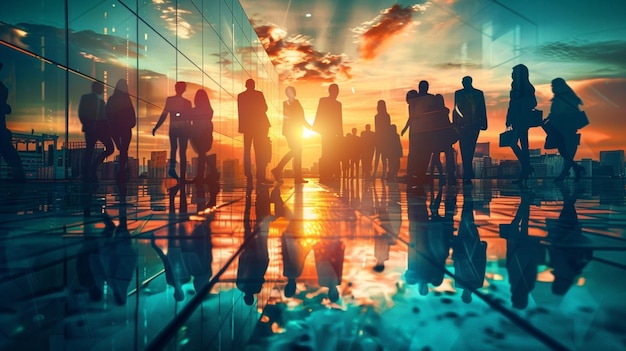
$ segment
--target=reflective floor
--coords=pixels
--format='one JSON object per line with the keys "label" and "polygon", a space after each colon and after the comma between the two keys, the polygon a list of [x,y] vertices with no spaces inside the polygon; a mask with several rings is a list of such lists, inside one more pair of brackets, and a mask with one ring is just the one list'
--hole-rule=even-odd
{"label": "reflective floor", "polygon": [[356,180],[320,186],[315,180],[296,185],[288,178],[280,185],[248,187],[243,183],[191,184],[179,188],[173,180],[141,180],[120,187],[113,183],[44,182],[0,183],[0,350],[520,350],[626,350],[626,255],[626,209],[624,181],[603,179],[555,184],[549,180],[532,180],[523,188],[506,181],[476,181],[470,186],[445,186],[438,183],[412,188],[403,184]]}

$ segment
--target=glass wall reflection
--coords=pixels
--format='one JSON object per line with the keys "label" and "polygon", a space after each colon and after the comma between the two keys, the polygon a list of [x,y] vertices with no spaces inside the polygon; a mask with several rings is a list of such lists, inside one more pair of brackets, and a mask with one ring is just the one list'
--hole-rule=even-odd
{"label": "glass wall reflection", "polygon": [[[143,177],[160,178],[164,176],[170,147],[167,124],[153,136],[151,132],[162,111],[167,97],[173,95],[176,81],[186,81],[187,88],[183,96],[192,101],[197,90],[203,89],[207,92],[214,110],[215,138],[211,152],[218,154],[218,166],[224,161],[240,158],[242,139],[236,128],[236,96],[245,89],[245,81],[252,77],[257,83],[257,88],[265,94],[269,107],[268,115],[273,125],[277,125],[279,92],[277,75],[240,4],[229,1],[200,1],[154,2],[102,1],[95,4],[76,0],[56,0],[36,3],[0,4],[3,20],[0,24],[0,55],[3,68],[0,72],[0,79],[7,88],[7,103],[12,111],[6,114],[6,128],[12,132],[11,141],[24,163],[25,177],[29,179],[80,179],[85,142],[78,110],[81,96],[90,92],[92,83],[96,81],[104,84],[103,101],[108,101],[119,79],[125,79],[137,118],[129,149],[129,169],[131,178]],[[100,179],[114,178],[118,152],[107,158],[98,171]],[[188,148],[188,177],[195,176],[195,162],[193,150]],[[0,178],[11,178],[13,170],[3,159],[0,163]],[[98,142],[96,152],[103,148]]]}

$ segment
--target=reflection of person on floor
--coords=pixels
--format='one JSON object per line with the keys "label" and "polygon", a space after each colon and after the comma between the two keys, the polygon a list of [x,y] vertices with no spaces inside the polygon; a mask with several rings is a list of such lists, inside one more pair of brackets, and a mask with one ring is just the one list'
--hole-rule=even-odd
{"label": "reflection of person on floor", "polygon": [[343,269],[345,246],[343,242],[338,237],[334,238],[320,237],[321,240],[314,244],[313,248],[314,252],[316,269],[318,277],[319,286],[328,288],[328,296],[331,302],[336,302],[339,298],[339,294],[337,286],[341,284]]}
{"label": "reflection of person on floor", "polygon": [[[105,110],[105,103],[101,96],[104,91],[104,87],[102,83],[94,81],[91,87],[91,93],[86,94],[81,97],[78,109],[78,115],[82,125],[82,130],[85,135],[85,155],[83,169],[83,181],[97,180],[97,167],[109,156],[114,152],[114,147],[109,124]],[[93,158],[94,149],[97,141],[101,141],[105,148],[104,152],[99,154],[94,161]]]}
{"label": "reflection of person on floor", "polygon": [[[400,193],[397,183],[389,183],[388,198],[383,196],[382,205],[377,208],[378,215],[381,225],[385,232],[380,235],[376,235],[374,239],[374,252],[376,259],[376,263],[373,269],[377,272],[382,272],[385,267],[385,263],[389,258],[390,247],[396,244],[401,224],[401,216]],[[383,195],[387,193],[383,191]]]}
{"label": "reflection of person on floor", "polygon": [[577,186],[574,194],[570,194],[569,189],[563,184],[558,185],[564,200],[562,209],[558,219],[553,227],[548,229],[548,234],[547,238],[551,243],[549,249],[550,265],[553,269],[554,280],[552,286],[552,292],[557,295],[565,295],[584,268],[593,257],[593,249],[589,248],[591,241],[582,234],[582,227],[578,219],[575,203],[579,194],[581,189]]}
{"label": "reflection of person on floor", "polygon": [[[408,252],[408,263],[405,275],[406,283],[410,285],[418,284],[420,295],[424,296],[428,294],[429,289],[428,284],[438,286],[443,282],[445,261],[449,254],[450,243],[454,224],[452,219],[456,195],[452,189],[446,196],[446,215],[442,218],[438,213],[439,204],[431,205],[431,208],[436,209],[429,221],[428,210],[426,204],[426,194],[423,187],[419,186],[407,191],[407,208],[409,223],[410,246]],[[441,196],[437,195],[436,201],[441,201]]]}
{"label": "reflection of person on floor", "polygon": [[119,159],[117,179],[119,183],[126,181],[126,169],[128,158],[128,151],[132,136],[132,129],[136,124],[136,113],[129,95],[127,81],[121,78],[117,83],[114,92],[107,102],[105,109],[106,115],[110,125],[112,138],[119,151]]}
{"label": "reflection of person on floor", "polygon": [[501,230],[500,235],[507,239],[506,263],[511,291],[511,299],[514,308],[523,309],[527,307],[528,303],[528,295],[534,289],[538,272],[538,265],[544,260],[545,250],[529,237],[528,229],[530,212],[530,207],[533,197],[533,193],[529,191],[521,191],[521,201],[515,216],[511,223],[508,225],[501,226]]}
{"label": "reflection of person on floor", "polygon": [[159,127],[163,124],[168,115],[170,116],[169,134],[170,144],[170,158],[168,171],[168,175],[173,178],[178,179],[175,168],[176,166],[176,154],[178,149],[180,160],[180,177],[183,183],[186,178],[186,168],[187,162],[186,157],[186,153],[189,137],[190,119],[189,115],[192,109],[191,102],[182,96],[186,89],[187,85],[185,82],[176,82],[175,87],[175,96],[167,97],[164,108],[157,123],[152,131],[152,135],[154,136]]}
{"label": "reflection of person on floor", "polygon": [[481,241],[474,218],[474,203],[472,189],[466,186],[463,189],[464,200],[461,215],[458,234],[453,243],[453,257],[457,287],[463,290],[462,295],[462,300],[467,303],[471,302],[472,298],[471,291],[482,288],[485,278],[487,241]]}
{"label": "reflection of person on floor", "polygon": [[[13,178],[20,181],[25,179],[22,163],[20,157],[12,143],[12,133],[6,126],[6,115],[12,112],[11,106],[7,104],[8,96],[8,88],[0,80],[0,155],[11,168],[13,174]],[[2,69],[3,65],[0,61],[0,70]]]}
{"label": "reflection of person on floor", "polygon": [[265,187],[259,187],[256,192],[256,201],[255,206],[256,222],[253,228],[250,216],[250,207],[251,196],[246,196],[246,210],[244,213],[244,249],[239,257],[236,284],[237,288],[244,293],[244,302],[248,305],[252,305],[254,301],[254,295],[260,292],[265,281],[264,276],[267,270],[269,263],[269,256],[267,243],[270,223],[271,222],[270,211],[270,202],[269,189]]}
{"label": "reflection of person on floor", "polygon": [[[98,301],[103,298],[104,287],[105,281],[113,293],[115,301],[118,305],[125,305],[127,298],[129,285],[136,271],[138,256],[137,251],[133,246],[130,233],[127,226],[127,218],[125,200],[122,196],[120,202],[119,225],[116,227],[111,218],[106,214],[102,217],[105,226],[101,234],[95,236],[88,231],[90,213],[88,209],[91,203],[89,200],[83,203],[85,216],[84,220],[86,228],[84,243],[77,258],[77,269],[79,276],[79,283],[88,289],[91,300]],[[94,195],[86,189],[83,189],[88,197]]]}
{"label": "reflection of person on floor", "polygon": [[285,297],[293,297],[296,292],[296,286],[297,280],[302,274],[306,258],[312,249],[313,245],[309,237],[305,236],[304,228],[302,198],[302,188],[297,186],[294,190],[294,206],[292,211],[286,210],[287,215],[289,222],[281,237],[281,242],[283,265],[283,274],[287,279],[287,283],[284,289]]}

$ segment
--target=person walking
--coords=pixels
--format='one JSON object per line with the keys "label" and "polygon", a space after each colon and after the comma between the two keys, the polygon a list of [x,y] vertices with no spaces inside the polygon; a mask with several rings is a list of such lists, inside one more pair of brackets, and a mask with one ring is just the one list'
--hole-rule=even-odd
{"label": "person walking", "polygon": [[574,168],[575,178],[577,182],[584,173],[585,169],[574,162],[574,157],[577,151],[579,141],[576,128],[569,117],[573,114],[580,113],[579,106],[583,104],[581,100],[563,78],[556,78],[551,82],[552,90],[554,94],[551,106],[550,113],[547,119],[548,123],[555,125],[556,129],[552,137],[556,137],[556,142],[559,153],[564,160],[563,167],[559,175],[555,178],[555,182],[563,181],[569,174],[571,168]]}
{"label": "person walking", "polygon": [[176,163],[176,152],[179,151],[180,163],[180,178],[181,182],[185,182],[186,176],[186,167],[187,163],[186,154],[190,131],[190,114],[192,107],[191,102],[182,96],[187,86],[185,82],[177,82],[175,85],[175,95],[166,98],[165,106],[156,125],[152,131],[152,135],[154,136],[159,127],[163,124],[168,115],[170,116],[169,134],[170,144],[170,157],[168,175],[173,178],[179,179],[175,169]]}
{"label": "person walking", "polygon": [[257,183],[262,184],[273,184],[266,177],[266,169],[271,157],[271,145],[268,135],[270,123],[266,113],[268,108],[265,98],[262,92],[255,89],[255,81],[249,78],[246,82],[246,90],[238,95],[237,99],[238,105],[238,131],[243,134],[244,144],[243,156],[244,158],[244,172],[249,185],[252,183],[252,176],[251,153],[252,145],[254,145],[255,158],[256,162],[256,175]]}
{"label": "person walking", "polygon": [[210,177],[214,178],[217,174],[216,161],[215,155],[207,157],[207,152],[211,149],[213,141],[213,122],[212,122],[214,111],[211,105],[207,92],[203,89],[198,89],[195,94],[194,99],[194,106],[191,115],[191,121],[192,125],[190,139],[192,147],[198,156],[198,163],[196,175],[194,182],[203,182],[206,178],[206,168],[208,163]]}
{"label": "person walking", "polygon": [[308,183],[302,176],[302,137],[303,127],[311,128],[311,125],[306,121],[303,108],[300,103],[296,98],[296,88],[289,86],[284,90],[287,98],[283,103],[283,128],[282,132],[288,144],[289,150],[282,158],[277,166],[270,171],[277,181],[282,181],[283,177],[282,173],[285,166],[289,161],[293,159],[293,163],[294,179],[295,183]]}
{"label": "person walking", "polygon": [[484,94],[481,90],[475,89],[472,85],[473,80],[471,76],[464,76],[462,80],[463,89],[457,90],[454,95],[453,123],[459,134],[459,144],[462,161],[463,175],[463,183],[467,185],[472,184],[471,180],[475,178],[472,163],[479,134],[481,130],[486,130],[488,126]]}
{"label": "person walking", "polygon": [[529,80],[529,72],[528,67],[522,64],[518,64],[512,68],[512,80],[509,105],[506,117],[506,126],[512,128],[516,133],[519,144],[517,142],[511,147],[521,165],[521,171],[518,179],[513,182],[517,184],[523,184],[531,175],[533,170],[530,163],[528,132],[533,111],[537,104],[534,87]]}
{"label": "person walking", "polygon": [[[91,92],[82,96],[79,103],[78,111],[78,115],[82,125],[82,131],[84,132],[86,145],[85,150],[85,157],[83,167],[83,181],[93,181],[97,180],[97,167],[109,156],[114,152],[114,147],[109,124],[105,110],[105,103],[101,96],[104,91],[104,85],[100,82],[94,81],[91,86]],[[105,148],[104,152],[100,153],[92,162],[96,141],[101,141]]]}
{"label": "person walking", "polygon": [[132,129],[136,124],[136,112],[129,95],[127,81],[121,78],[116,84],[114,92],[107,102],[105,109],[106,115],[111,127],[111,133],[113,141],[119,151],[119,158],[117,179],[119,184],[127,180],[126,166],[127,166],[129,146],[132,138]]}
{"label": "person walking", "polygon": [[340,158],[338,156],[338,146],[341,145],[343,137],[342,104],[337,99],[339,92],[339,86],[336,84],[331,84],[328,89],[329,96],[320,98],[317,109],[315,119],[313,125],[313,129],[320,134],[321,138],[320,177],[320,182],[324,183],[328,183],[341,178]]}

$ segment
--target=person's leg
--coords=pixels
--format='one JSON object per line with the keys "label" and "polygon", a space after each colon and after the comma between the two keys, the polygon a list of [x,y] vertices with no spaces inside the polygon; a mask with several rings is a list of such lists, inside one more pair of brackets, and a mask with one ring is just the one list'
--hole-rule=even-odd
{"label": "person's leg", "polygon": [[297,141],[292,145],[291,153],[292,151],[293,155],[293,162],[294,174],[294,178],[296,182],[302,182],[303,179],[302,174],[302,144]]}
{"label": "person's leg", "polygon": [[243,155],[244,169],[244,174],[249,181],[252,179],[251,166],[251,149],[252,145],[253,137],[252,135],[248,133],[244,133],[243,137],[244,143]]}
{"label": "person's leg", "polygon": [[97,137],[91,132],[85,132],[85,140],[86,144],[84,157],[83,164],[82,174],[83,180],[91,180],[95,174],[91,174],[91,168],[93,160],[93,155],[95,144],[97,141]]}
{"label": "person's leg", "polygon": [[189,139],[187,135],[182,135],[178,137],[179,142],[179,146],[180,166],[180,177],[182,181],[186,181],[186,171],[187,161],[186,154],[188,145],[188,141]]}
{"label": "person's leg", "polygon": [[170,128],[169,134],[170,144],[170,158],[168,171],[168,175],[173,178],[178,179],[178,176],[175,169],[176,165],[176,156],[178,148],[178,134],[175,129]]}
{"label": "person's leg", "polygon": [[103,146],[104,144],[105,150],[101,153],[100,153],[94,162],[92,166],[92,170],[91,171],[94,176],[97,174],[97,169],[100,164],[102,164],[107,157],[113,154],[114,150],[114,145],[112,137],[109,135],[102,135],[97,138],[102,142]]}
{"label": "person's leg", "polygon": [[524,129],[519,135],[520,144],[521,150],[521,155],[524,161],[522,162],[524,173],[523,171],[523,176],[526,177],[532,172],[530,165],[529,146],[528,133],[528,129]]}
{"label": "person's leg", "polygon": [[452,145],[450,145],[445,151],[446,167],[446,172],[448,185],[455,185],[456,183],[456,177],[455,173],[456,169],[456,165],[454,155],[454,151],[452,147]]}

